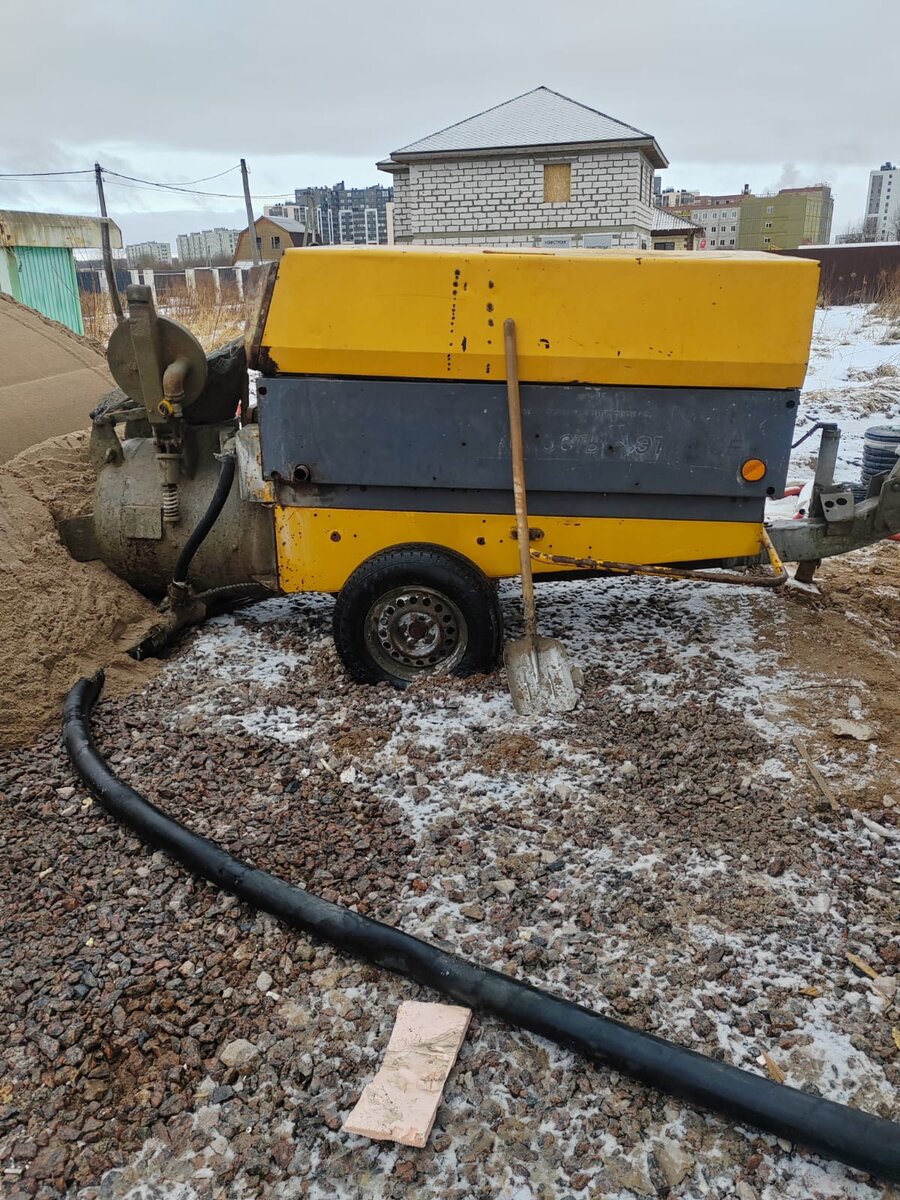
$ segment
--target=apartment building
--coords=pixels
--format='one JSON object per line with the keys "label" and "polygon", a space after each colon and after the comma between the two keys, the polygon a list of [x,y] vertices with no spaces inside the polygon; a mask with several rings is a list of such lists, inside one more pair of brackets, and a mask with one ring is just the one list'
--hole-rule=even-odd
{"label": "apartment building", "polygon": [[170,243],[157,241],[146,241],[140,243],[130,244],[125,246],[127,264],[130,269],[137,269],[141,267],[158,267],[172,265],[172,251]]}
{"label": "apartment building", "polygon": [[834,203],[830,188],[823,183],[807,187],[782,189],[773,195],[745,196],[741,202],[738,248],[744,250],[762,250],[791,249],[806,245],[822,245],[830,242]]}
{"label": "apartment building", "polygon": [[865,221],[865,232],[868,238],[878,241],[900,241],[900,169],[889,161],[882,164],[880,169],[871,171],[870,176]]}
{"label": "apartment building", "polygon": [[321,244],[386,244],[388,240],[388,208],[393,198],[393,188],[377,184],[361,188],[347,188],[342,180],[331,187],[309,187],[296,189],[294,201],[273,206],[270,215],[292,219],[306,227],[309,222],[309,214],[314,212],[316,240]]}
{"label": "apartment building", "polygon": [[664,209],[689,207],[693,202],[699,198],[699,193],[693,190],[677,189],[672,187],[662,188],[660,177],[656,176],[654,180],[654,205],[659,208]]}
{"label": "apartment building", "polygon": [[745,185],[742,193],[722,195],[694,195],[687,203],[672,206],[671,210],[700,228],[700,233],[696,240],[695,247],[698,251],[735,250],[739,245],[742,205],[749,193],[749,185]]}
{"label": "apartment building", "polygon": [[307,208],[291,201],[285,201],[274,204],[263,206],[263,216],[289,219],[301,225],[306,226]]}
{"label": "apartment building", "polygon": [[182,262],[210,263],[217,261],[232,261],[241,230],[219,227],[214,229],[180,235],[176,238],[178,259]]}

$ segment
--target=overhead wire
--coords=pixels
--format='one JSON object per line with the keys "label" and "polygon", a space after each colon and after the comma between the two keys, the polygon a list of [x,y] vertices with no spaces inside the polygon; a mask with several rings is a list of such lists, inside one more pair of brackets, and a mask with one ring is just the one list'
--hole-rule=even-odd
{"label": "overhead wire", "polygon": [[[172,185],[130,176],[110,170],[104,169],[104,175],[115,177],[115,179],[128,180],[131,184],[177,192],[224,198],[243,199],[243,193],[222,193],[193,190],[189,185]],[[272,198],[284,196],[284,191],[276,193],[266,194],[255,193],[262,198]],[[210,178],[217,178],[221,176],[211,176]],[[112,178],[109,182],[115,182]],[[227,171],[220,174],[227,174]]]}
{"label": "overhead wire", "polygon": [[[240,200],[244,198],[243,193],[223,193],[195,189],[193,185],[222,177],[240,168],[238,163],[218,173],[191,181],[181,185],[175,185],[131,176],[101,167],[102,174],[110,186],[129,187],[139,190],[160,190],[207,197]],[[25,182],[40,179],[56,182],[89,183],[88,179],[60,178],[64,176],[86,175],[94,176],[94,168],[90,169],[50,172],[32,172],[0,173],[0,178]],[[275,193],[254,193],[260,199],[283,199],[287,192],[283,190]]]}
{"label": "overhead wire", "polygon": [[48,172],[28,172],[0,173],[0,178],[20,179],[49,177],[52,176],[64,176],[82,174],[89,174],[93,176],[94,172],[92,168],[81,170],[54,171]]}

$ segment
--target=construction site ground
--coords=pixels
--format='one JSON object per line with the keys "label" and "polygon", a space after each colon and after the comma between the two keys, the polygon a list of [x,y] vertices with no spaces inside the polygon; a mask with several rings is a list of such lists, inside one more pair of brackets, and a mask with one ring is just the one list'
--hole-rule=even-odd
{"label": "construction site ground", "polygon": [[[114,771],[165,809],[239,856],[325,896],[652,1032],[748,1069],[897,1120],[900,1020],[897,1008],[900,766],[900,544],[887,542],[823,565],[820,595],[624,578],[547,584],[537,591],[542,632],[561,638],[586,675],[582,703],[568,716],[524,719],[513,714],[502,672],[464,680],[428,679],[403,693],[349,683],[330,643],[331,598],[311,595],[266,600],[187,634],[153,675],[140,674],[99,705],[93,726]],[[0,1024],[0,1176],[5,1196],[133,1197],[494,1198],[533,1200],[642,1197],[882,1197],[883,1184],[774,1138],[689,1107],[476,1013],[425,1149],[408,1149],[343,1133],[340,1126],[381,1061],[400,1000],[440,998],[292,932],[191,877],[113,822],[76,781],[59,747],[58,725],[39,714],[39,729],[0,756]],[[856,346],[890,335],[860,310],[833,310],[817,331],[822,385],[803,412],[834,403],[850,423],[900,416],[894,376],[882,371],[867,389],[834,365],[852,328]],[[521,636],[521,609],[514,581],[500,585],[508,638]],[[900,348],[879,339],[882,365]],[[803,753],[820,769],[826,790],[812,778]]]}

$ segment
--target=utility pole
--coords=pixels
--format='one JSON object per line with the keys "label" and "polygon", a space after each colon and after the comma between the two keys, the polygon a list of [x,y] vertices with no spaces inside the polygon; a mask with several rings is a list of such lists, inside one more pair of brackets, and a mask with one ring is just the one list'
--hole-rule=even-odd
{"label": "utility pole", "polygon": [[248,233],[254,266],[260,266],[260,256],[255,231],[255,225],[248,178],[248,173],[245,159],[241,158],[240,163],[248,222]]}
{"label": "utility pole", "polygon": [[125,320],[118,291],[112,257],[108,217],[103,186],[102,170],[99,163],[95,163],[95,174],[101,217],[101,240],[104,269],[111,301],[117,324],[121,324]]}

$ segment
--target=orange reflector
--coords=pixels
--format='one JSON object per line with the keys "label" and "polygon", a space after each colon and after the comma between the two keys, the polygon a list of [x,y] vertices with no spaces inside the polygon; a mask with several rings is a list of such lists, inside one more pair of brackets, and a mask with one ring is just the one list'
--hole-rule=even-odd
{"label": "orange reflector", "polygon": [[745,481],[752,482],[760,480],[765,476],[767,468],[765,462],[758,459],[752,458],[747,460],[742,464],[740,472],[742,477]]}

